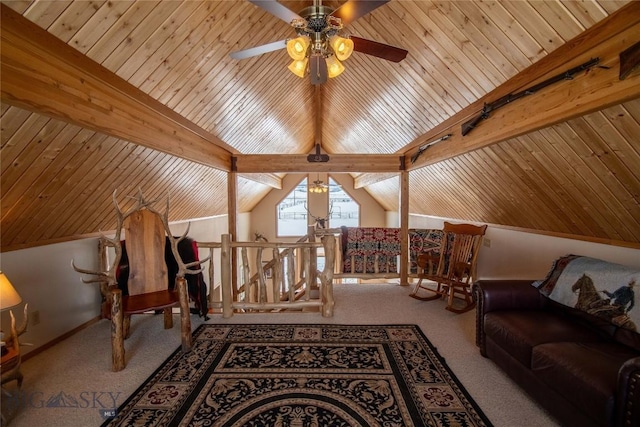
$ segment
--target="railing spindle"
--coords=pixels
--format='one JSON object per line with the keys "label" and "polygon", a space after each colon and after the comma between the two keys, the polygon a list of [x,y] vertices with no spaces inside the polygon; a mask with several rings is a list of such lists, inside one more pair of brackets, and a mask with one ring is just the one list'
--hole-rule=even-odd
{"label": "railing spindle", "polygon": [[289,297],[289,301],[291,302],[295,300],[295,269],[294,252],[290,249],[287,254],[287,277]]}
{"label": "railing spindle", "polygon": [[223,313],[223,318],[230,318],[233,314],[232,301],[233,289],[231,270],[231,248],[230,235],[227,234],[222,235],[221,256],[221,281],[222,291]]}
{"label": "railing spindle", "polygon": [[214,254],[214,248],[210,246],[209,251],[209,266],[208,270],[209,288],[209,306],[212,307],[216,301],[215,300],[214,289],[215,291],[215,277]]}
{"label": "railing spindle", "polygon": [[257,301],[260,303],[267,303],[266,290],[266,280],[264,271],[262,265],[262,257],[263,247],[259,246],[257,250],[256,259],[256,269],[258,277],[257,276],[258,282],[258,296]]}
{"label": "railing spindle", "polygon": [[243,283],[244,291],[242,299],[246,302],[251,301],[251,297],[252,285],[251,281],[250,268],[248,258],[247,248],[242,246],[241,251],[242,264],[243,272]]}

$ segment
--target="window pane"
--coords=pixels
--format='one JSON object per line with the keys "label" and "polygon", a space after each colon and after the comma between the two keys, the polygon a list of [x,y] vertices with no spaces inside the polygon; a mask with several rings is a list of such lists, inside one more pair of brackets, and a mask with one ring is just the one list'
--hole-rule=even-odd
{"label": "window pane", "polygon": [[277,227],[277,236],[302,236],[307,234],[307,187],[305,179],[277,205],[277,216],[278,220]]}
{"label": "window pane", "polygon": [[358,203],[350,196],[346,193],[338,183],[331,178],[329,178],[329,201],[331,214],[329,220],[329,228],[337,228],[342,226],[351,227],[359,227],[359,216],[360,208]]}

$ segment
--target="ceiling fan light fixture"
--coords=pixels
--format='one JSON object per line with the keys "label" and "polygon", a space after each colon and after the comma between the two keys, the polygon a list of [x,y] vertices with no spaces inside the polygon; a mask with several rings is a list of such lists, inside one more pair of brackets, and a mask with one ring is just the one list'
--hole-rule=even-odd
{"label": "ceiling fan light fixture", "polygon": [[287,41],[287,51],[292,60],[303,60],[307,55],[307,51],[310,44],[310,38],[304,35]]}
{"label": "ceiling fan light fixture", "polygon": [[338,60],[343,61],[350,57],[354,50],[354,43],[352,39],[346,38],[341,37],[337,35],[329,37],[329,43],[335,54]]}
{"label": "ceiling fan light fixture", "polygon": [[[334,0],[332,3],[343,3],[337,8],[322,5],[322,0],[309,0],[300,3],[314,3],[296,13],[276,0],[249,0],[249,2],[278,18],[290,24],[296,32],[295,38],[282,40],[230,53],[231,58],[238,60],[285,48],[293,61],[309,60],[305,69],[302,63],[290,64],[289,69],[300,77],[308,73],[311,85],[323,85],[329,77],[336,77],[344,71],[344,67],[340,62],[348,59],[354,51],[374,56],[394,62],[401,62],[406,56],[408,51],[396,47],[350,35],[348,32],[343,32],[344,26],[376,9],[390,0],[350,0],[338,2]],[[322,160],[308,160],[312,162],[326,162]]]}
{"label": "ceiling fan light fixture", "polygon": [[306,75],[308,60],[308,58],[306,57],[300,60],[295,60],[290,64],[288,68],[292,73],[301,78],[302,78]]}
{"label": "ceiling fan light fixture", "polygon": [[327,73],[329,78],[333,78],[339,76],[345,69],[341,62],[334,56],[330,56],[326,58],[327,69]]}
{"label": "ceiling fan light fixture", "polygon": [[308,191],[312,193],[326,193],[328,190],[328,186],[325,184],[320,180],[315,180],[309,188]]}

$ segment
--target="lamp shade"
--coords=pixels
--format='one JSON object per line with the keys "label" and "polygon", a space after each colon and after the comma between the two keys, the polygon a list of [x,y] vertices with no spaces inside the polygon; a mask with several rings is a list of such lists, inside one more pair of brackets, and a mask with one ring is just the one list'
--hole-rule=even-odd
{"label": "lamp shade", "polygon": [[0,310],[6,310],[19,304],[23,301],[20,296],[14,288],[4,273],[0,271]]}
{"label": "lamp shade", "polygon": [[331,78],[337,77],[339,75],[345,70],[345,68],[335,56],[331,56],[327,58],[326,59],[328,77]]}
{"label": "lamp shade", "polygon": [[287,51],[292,60],[300,60],[304,59],[307,55],[307,50],[310,43],[310,38],[307,36],[301,36],[287,41]]}
{"label": "lamp shade", "polygon": [[353,52],[354,48],[354,44],[353,40],[335,35],[329,38],[330,45],[339,61],[343,61],[349,58]]}
{"label": "lamp shade", "polygon": [[305,76],[307,69],[308,58],[304,57],[306,58],[304,58],[300,60],[295,60],[289,65],[288,69],[293,73],[299,77],[303,78]]}

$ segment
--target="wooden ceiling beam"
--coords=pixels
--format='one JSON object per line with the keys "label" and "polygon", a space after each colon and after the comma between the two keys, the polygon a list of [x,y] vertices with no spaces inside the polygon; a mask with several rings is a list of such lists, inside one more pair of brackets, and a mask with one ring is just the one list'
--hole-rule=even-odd
{"label": "wooden ceiling beam", "polygon": [[354,188],[356,189],[363,188],[367,186],[375,184],[389,179],[398,177],[398,173],[382,173],[374,174],[370,173],[366,173],[358,176],[354,178]]}
{"label": "wooden ceiling beam", "polygon": [[1,99],[8,104],[84,127],[105,134],[224,171],[229,171],[231,167],[231,157],[236,151],[217,137],[194,124],[99,64],[92,60],[3,4],[1,6]]}
{"label": "wooden ceiling beam", "polygon": [[297,173],[328,172],[339,173],[362,172],[381,173],[398,172],[404,169],[403,156],[396,154],[331,154],[329,162],[308,162],[306,154],[300,155],[280,155],[276,154],[270,155],[246,154],[248,155],[238,155],[233,158],[234,170],[241,174],[252,173]]}
{"label": "wooden ceiling beam", "polygon": [[[640,37],[640,2],[630,2],[611,15],[549,54],[489,93],[418,138],[400,151],[406,155],[407,170],[414,170],[565,121],[640,97],[640,77],[636,76],[623,80],[619,79],[620,53],[634,44]],[[461,125],[480,113],[485,103],[490,103],[502,97],[524,89],[585,62],[592,58],[600,58],[599,64],[610,69],[597,67],[576,75],[574,79],[559,82],[536,93],[529,95],[494,112],[475,129],[464,137],[461,133]],[[448,140],[430,147],[412,164],[409,159],[419,147],[439,138],[446,134],[452,135]]]}
{"label": "wooden ceiling beam", "polygon": [[282,179],[277,175],[273,173],[252,173],[250,174],[239,174],[239,176],[245,179],[262,184],[263,184],[275,189],[282,189]]}

